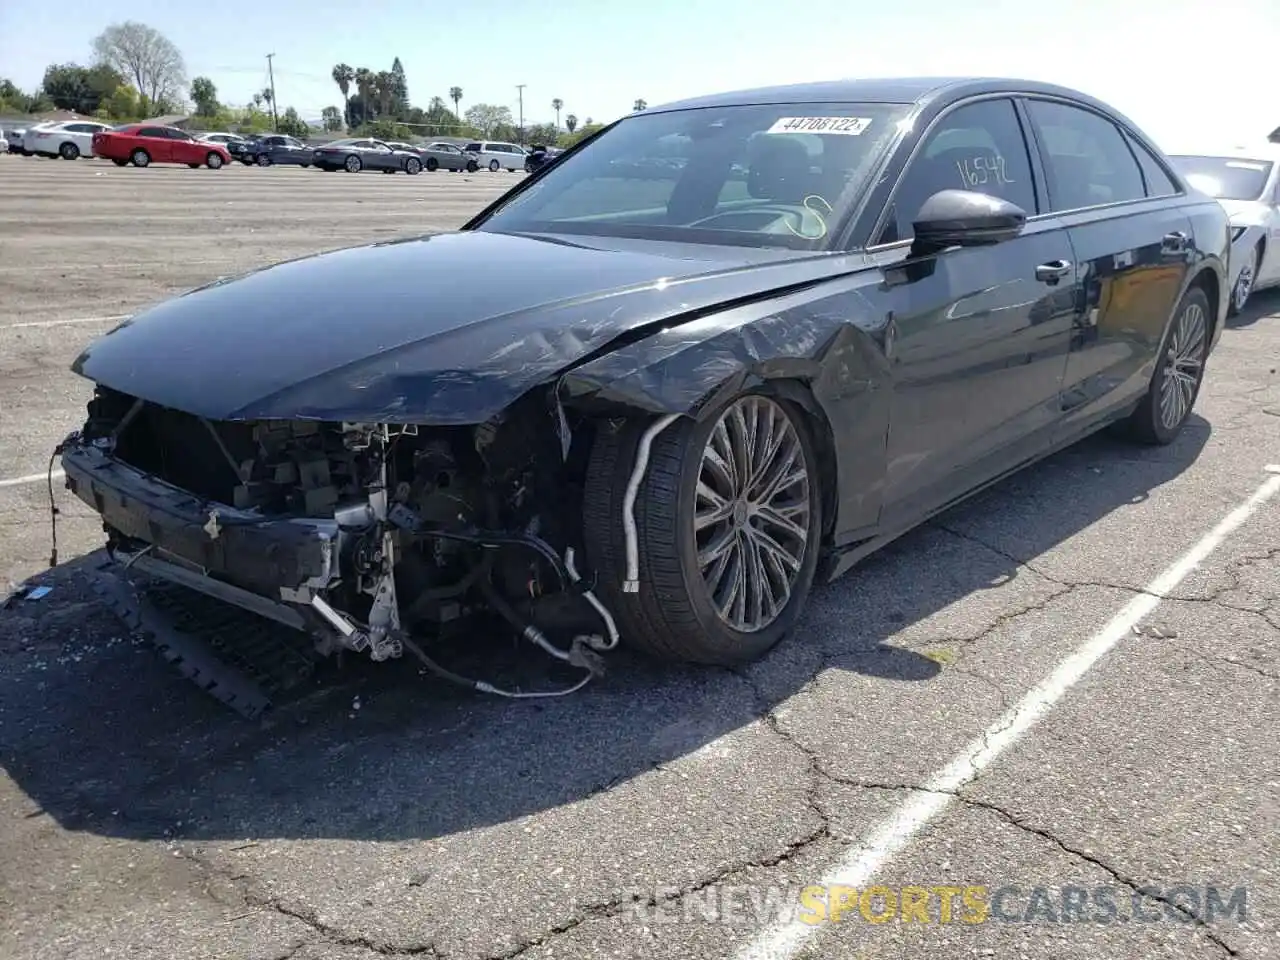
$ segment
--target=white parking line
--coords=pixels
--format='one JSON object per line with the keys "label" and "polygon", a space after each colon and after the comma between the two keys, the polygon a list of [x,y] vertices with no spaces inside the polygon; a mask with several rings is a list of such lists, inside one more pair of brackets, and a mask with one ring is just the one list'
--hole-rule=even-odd
{"label": "white parking line", "polygon": [[[1254,513],[1280,491],[1280,473],[1270,475],[1252,495],[1221,520],[1207,535],[1186,552],[1129,602],[1101,630],[1071,654],[1027,694],[944,767],[832,867],[819,883],[828,887],[838,885],[861,888],[954,800],[954,792],[975,778],[1030,729],[1115,646],[1174,589]],[[819,927],[794,919],[766,929],[735,956],[737,960],[791,960]]]}
{"label": "white parking line", "polygon": [[130,314],[118,315],[77,318],[70,318],[41,321],[28,321],[4,325],[0,325],[0,331],[7,329],[52,327],[64,325],[77,324],[103,323],[123,320],[129,318]]}
{"label": "white parking line", "polygon": [[[44,472],[33,474],[7,479],[0,479],[0,488],[10,487],[45,481],[51,474]],[[56,469],[52,472],[51,477],[55,480],[64,476],[64,471],[60,469]]]}

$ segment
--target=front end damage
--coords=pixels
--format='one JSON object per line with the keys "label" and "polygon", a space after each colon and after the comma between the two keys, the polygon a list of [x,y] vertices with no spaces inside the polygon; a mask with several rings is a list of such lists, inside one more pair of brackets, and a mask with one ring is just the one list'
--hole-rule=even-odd
{"label": "front end damage", "polygon": [[442,669],[422,648],[483,618],[498,618],[550,655],[584,670],[583,682],[601,670],[600,655],[619,641],[613,618],[579,574],[574,557],[581,554],[581,481],[594,423],[572,423],[553,398],[534,391],[495,420],[467,428],[301,420],[215,421],[166,408],[99,385],[83,428],[60,445],[68,489],[102,516],[111,557],[125,567],[210,596],[307,634],[321,656],[348,650],[381,661],[401,657],[407,649],[440,675],[492,693],[506,692]]}

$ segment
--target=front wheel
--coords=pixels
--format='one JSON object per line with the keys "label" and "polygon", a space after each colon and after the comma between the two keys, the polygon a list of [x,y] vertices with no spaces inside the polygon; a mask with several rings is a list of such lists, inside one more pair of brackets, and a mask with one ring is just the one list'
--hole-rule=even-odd
{"label": "front wheel", "polygon": [[791,631],[802,613],[815,577],[823,518],[816,454],[806,414],[798,406],[766,392],[752,392],[738,395],[700,423],[685,418],[672,423],[653,442],[634,508],[638,562],[638,593],[622,589],[627,574],[624,499],[636,462],[644,425],[631,424],[615,432],[602,425],[592,453],[584,496],[584,532],[589,562],[600,577],[600,590],[617,615],[625,639],[664,659],[728,666],[756,660]]}
{"label": "front wheel", "polygon": [[439,163],[437,159],[433,157],[428,157],[425,163],[425,167],[428,172],[434,172],[439,168]]}
{"label": "front wheel", "polygon": [[257,156],[256,161],[257,165],[263,167],[270,166],[272,162],[271,158],[264,154]]}
{"label": "front wheel", "polygon": [[496,160],[491,160],[487,168],[492,172],[498,172],[500,169],[500,163]]}
{"label": "front wheel", "polygon": [[135,167],[147,167],[151,161],[149,154],[144,149],[136,149],[131,156],[131,161]]}
{"label": "front wheel", "polygon": [[205,161],[207,167],[212,170],[219,170],[223,165],[223,160],[220,154],[211,150],[207,155]]}
{"label": "front wheel", "polygon": [[1229,310],[1230,316],[1236,316],[1243,310],[1253,292],[1258,264],[1260,260],[1261,243],[1247,254],[1236,282],[1233,288]]}
{"label": "front wheel", "polygon": [[115,165],[119,167],[123,167],[127,165],[129,161],[122,159],[113,159],[112,161]]}
{"label": "front wheel", "polygon": [[470,173],[474,173],[478,171],[479,167],[478,163],[473,160],[467,162],[466,171]]}
{"label": "front wheel", "polygon": [[410,175],[416,175],[421,172],[423,164],[415,158],[410,158],[406,161],[405,168],[405,172]]}
{"label": "front wheel", "polygon": [[1189,417],[1203,381],[1210,340],[1210,307],[1207,295],[1198,287],[1192,287],[1185,293],[1163,335],[1156,357],[1156,365],[1148,391],[1132,414],[1122,425],[1124,432],[1137,442],[1149,445],[1167,445],[1175,440]]}

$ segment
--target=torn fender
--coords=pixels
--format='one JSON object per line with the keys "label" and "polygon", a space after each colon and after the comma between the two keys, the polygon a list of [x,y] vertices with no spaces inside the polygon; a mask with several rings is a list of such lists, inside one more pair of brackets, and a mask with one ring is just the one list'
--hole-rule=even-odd
{"label": "torn fender", "polygon": [[561,401],[585,412],[705,415],[731,396],[764,381],[789,380],[806,385],[832,456],[830,470],[840,463],[842,471],[836,478],[837,529],[850,530],[877,523],[883,491],[890,408],[890,362],[883,347],[887,317],[877,312],[860,288],[875,280],[865,273],[763,302],[743,305],[660,330],[644,339],[609,352],[567,372],[560,381]]}

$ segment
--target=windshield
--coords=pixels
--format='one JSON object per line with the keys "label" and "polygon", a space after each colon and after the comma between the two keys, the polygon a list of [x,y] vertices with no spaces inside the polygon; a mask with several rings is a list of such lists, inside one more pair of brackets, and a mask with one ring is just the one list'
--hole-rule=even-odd
{"label": "windshield", "polygon": [[1192,156],[1171,156],[1170,160],[1182,175],[1197,189],[1217,199],[1246,200],[1256,200],[1261,197],[1273,167],[1272,161],[1224,157]]}
{"label": "windshield", "polygon": [[866,188],[868,178],[911,106],[899,104],[801,104],[793,103],[706,108],[634,114],[553,165],[535,184],[490,215],[477,229],[506,232],[536,232],[802,249],[820,249],[829,232]]}

